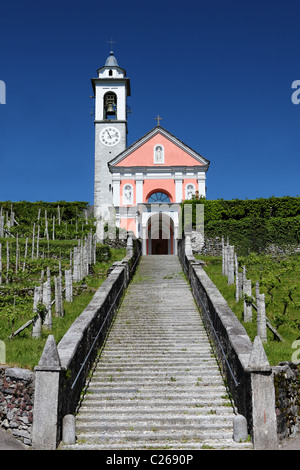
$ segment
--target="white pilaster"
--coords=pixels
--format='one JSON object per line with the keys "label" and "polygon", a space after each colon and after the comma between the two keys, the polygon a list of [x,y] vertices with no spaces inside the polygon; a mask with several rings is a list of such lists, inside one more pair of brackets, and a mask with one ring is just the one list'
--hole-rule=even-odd
{"label": "white pilaster", "polygon": [[205,172],[198,172],[198,187],[199,197],[202,196],[206,197],[206,176]]}
{"label": "white pilaster", "polygon": [[183,199],[183,177],[182,172],[175,172],[175,193],[176,203],[181,203]]}
{"label": "white pilaster", "polygon": [[147,254],[147,245],[146,230],[146,226],[143,226],[142,229],[142,254],[145,255]]}
{"label": "white pilaster", "polygon": [[116,207],[120,206],[120,173],[116,173],[112,175],[113,196],[113,205]]}
{"label": "white pilaster", "polygon": [[143,202],[143,187],[144,177],[142,173],[136,173],[135,177],[136,181],[136,204],[144,203]]}

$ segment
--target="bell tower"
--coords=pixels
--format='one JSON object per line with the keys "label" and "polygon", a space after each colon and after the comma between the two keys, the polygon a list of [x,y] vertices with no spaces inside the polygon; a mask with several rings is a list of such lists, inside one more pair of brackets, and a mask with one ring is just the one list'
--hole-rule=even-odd
{"label": "bell tower", "polygon": [[106,61],[104,66],[97,70],[98,76],[91,79],[95,98],[95,156],[94,191],[94,213],[97,218],[101,216],[106,220],[109,209],[113,202],[112,191],[112,177],[107,163],[127,148],[127,97],[130,96],[130,80],[126,75],[126,71],[119,67],[117,60],[112,50]]}

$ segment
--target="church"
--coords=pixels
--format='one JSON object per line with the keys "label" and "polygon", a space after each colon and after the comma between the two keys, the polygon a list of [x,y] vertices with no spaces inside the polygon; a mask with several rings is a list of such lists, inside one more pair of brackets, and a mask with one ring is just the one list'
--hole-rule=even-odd
{"label": "church", "polygon": [[127,98],[131,95],[130,80],[126,75],[126,71],[120,67],[112,50],[104,65],[97,72],[97,78],[91,78],[95,100],[95,171],[94,194],[94,213],[97,220],[97,232],[103,228],[103,223],[111,220],[118,228],[133,232],[136,237],[141,239],[143,254],[177,254],[177,241],[181,234],[181,202],[196,195],[206,197],[206,175],[210,162],[160,125],[160,119],[157,115],[157,126],[151,130],[131,145],[127,147],[127,121],[128,113]]}

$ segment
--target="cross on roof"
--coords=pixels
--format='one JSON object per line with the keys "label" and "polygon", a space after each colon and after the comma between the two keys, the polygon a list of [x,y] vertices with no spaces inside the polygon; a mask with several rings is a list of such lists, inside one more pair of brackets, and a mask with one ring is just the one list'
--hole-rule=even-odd
{"label": "cross on roof", "polygon": [[112,38],[108,41],[106,42],[110,44],[110,49],[112,50],[113,43],[114,44],[116,44],[116,42],[112,40]]}
{"label": "cross on roof", "polygon": [[156,121],[157,119],[157,124],[159,127],[160,123],[160,119],[161,121],[162,119],[159,115],[159,113],[155,119]]}

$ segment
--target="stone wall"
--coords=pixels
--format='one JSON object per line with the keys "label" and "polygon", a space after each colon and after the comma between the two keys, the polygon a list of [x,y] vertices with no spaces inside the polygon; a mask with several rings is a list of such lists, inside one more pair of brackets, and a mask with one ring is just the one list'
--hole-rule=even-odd
{"label": "stone wall", "polygon": [[10,430],[15,437],[27,445],[31,445],[31,432],[33,417],[33,409],[35,374],[28,370],[16,367],[12,368],[4,366],[0,366],[0,425],[6,430]]}
{"label": "stone wall", "polygon": [[276,396],[276,404],[277,430],[279,439],[284,439],[295,436],[300,430],[300,382],[300,366],[290,362],[283,362],[278,365],[279,366],[273,367]]}
{"label": "stone wall", "polygon": [[219,237],[211,238],[205,236],[203,241],[203,238],[199,232],[193,231],[191,238],[192,248],[195,253],[201,254],[205,256],[222,256],[222,239]]}

